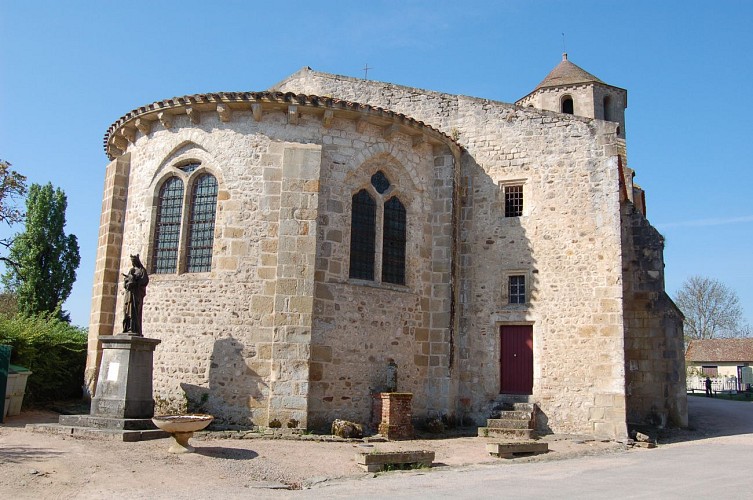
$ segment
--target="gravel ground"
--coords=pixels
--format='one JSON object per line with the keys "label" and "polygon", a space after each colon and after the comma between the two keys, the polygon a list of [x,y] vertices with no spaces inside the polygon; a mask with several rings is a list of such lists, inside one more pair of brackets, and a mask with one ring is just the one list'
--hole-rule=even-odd
{"label": "gravel ground", "polygon": [[166,453],[170,442],[165,439],[128,443],[118,441],[75,438],[66,435],[31,432],[23,427],[28,423],[56,422],[58,414],[36,410],[9,418],[0,427],[0,498],[187,498],[239,498],[250,495],[277,498],[294,495],[294,490],[317,487],[330,481],[374,477],[357,467],[354,458],[358,451],[432,450],[436,453],[433,468],[459,468],[493,464],[502,467],[523,461],[557,460],[592,454],[624,452],[628,449],[621,443],[597,441],[575,436],[547,436],[551,451],[544,455],[507,460],[491,457],[485,450],[485,437],[451,437],[394,442],[337,441],[322,442],[310,435],[298,440],[257,438],[249,439],[230,438],[224,433],[198,433],[191,441],[197,453],[178,455]]}

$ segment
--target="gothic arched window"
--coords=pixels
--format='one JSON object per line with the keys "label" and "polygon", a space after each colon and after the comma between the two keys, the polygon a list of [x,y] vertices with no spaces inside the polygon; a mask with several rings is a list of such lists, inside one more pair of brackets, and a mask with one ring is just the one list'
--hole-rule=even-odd
{"label": "gothic arched window", "polygon": [[182,213],[184,187],[182,180],[174,176],[168,179],[162,186],[159,193],[154,241],[152,272],[159,274],[166,273],[174,273],[177,269]]}
{"label": "gothic arched window", "polygon": [[188,234],[186,268],[186,272],[206,272],[211,270],[212,251],[214,238],[214,231],[218,185],[215,177],[210,174],[203,174],[193,183],[191,199]]}
{"label": "gothic arched window", "polygon": [[[181,272],[207,272],[211,270],[212,252],[214,240],[214,231],[218,193],[218,183],[215,176],[200,169],[201,164],[196,161],[177,167],[178,172],[167,179],[161,186],[157,202],[156,220],[152,250],[151,272],[157,274],[167,274]],[[183,217],[183,207],[186,207],[187,217]],[[184,187],[184,178],[188,186],[188,194]],[[191,198],[186,200],[187,193]]]}
{"label": "gothic arched window", "polygon": [[[379,275],[382,283],[405,285],[406,249],[406,223],[407,219],[405,207],[398,197],[394,195],[390,181],[382,171],[378,171],[369,179],[376,193],[372,195],[367,189],[361,189],[352,197],[352,209],[349,277],[359,279],[374,281]],[[377,261],[377,241],[381,241],[381,260]],[[381,220],[381,227],[376,226],[379,219]],[[383,202],[387,195],[391,197]]]}

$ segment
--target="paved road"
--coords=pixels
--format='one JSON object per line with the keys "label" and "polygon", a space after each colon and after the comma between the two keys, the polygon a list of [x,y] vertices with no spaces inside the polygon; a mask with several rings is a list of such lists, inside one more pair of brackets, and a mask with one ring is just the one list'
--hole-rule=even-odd
{"label": "paved road", "polygon": [[505,498],[576,498],[580,499],[635,498],[642,499],[752,498],[753,492],[753,403],[691,397],[689,401],[691,432],[682,432],[673,442],[652,450],[635,450],[621,454],[537,463],[511,463],[460,470],[398,473],[383,474],[375,478],[329,484],[299,492],[285,492],[292,498]]}

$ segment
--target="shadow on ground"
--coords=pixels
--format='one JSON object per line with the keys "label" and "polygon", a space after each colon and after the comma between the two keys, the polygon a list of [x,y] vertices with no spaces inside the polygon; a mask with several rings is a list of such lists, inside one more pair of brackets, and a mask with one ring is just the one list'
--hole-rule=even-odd
{"label": "shadow on ground", "polygon": [[196,453],[207,457],[231,460],[248,460],[256,458],[259,454],[251,450],[239,449],[223,447],[196,447]]}
{"label": "shadow on ground", "polygon": [[19,446],[15,447],[4,447],[0,449],[0,464],[5,463],[20,463],[27,460],[42,460],[60,456],[63,453],[47,449]]}
{"label": "shadow on ground", "polygon": [[659,443],[671,443],[691,441],[704,439],[753,433],[753,402],[743,401],[734,401],[688,395],[689,425],[687,429],[663,429],[658,431],[657,436]]}

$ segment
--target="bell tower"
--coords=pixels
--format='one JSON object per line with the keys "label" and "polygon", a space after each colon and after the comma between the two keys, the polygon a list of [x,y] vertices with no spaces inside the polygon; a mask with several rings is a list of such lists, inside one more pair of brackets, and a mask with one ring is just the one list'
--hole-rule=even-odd
{"label": "bell tower", "polygon": [[517,105],[615,122],[619,124],[618,137],[625,139],[625,110],[627,106],[627,90],[607,84],[568,60],[567,53],[563,53],[562,60],[536,87],[533,91],[515,103]]}

